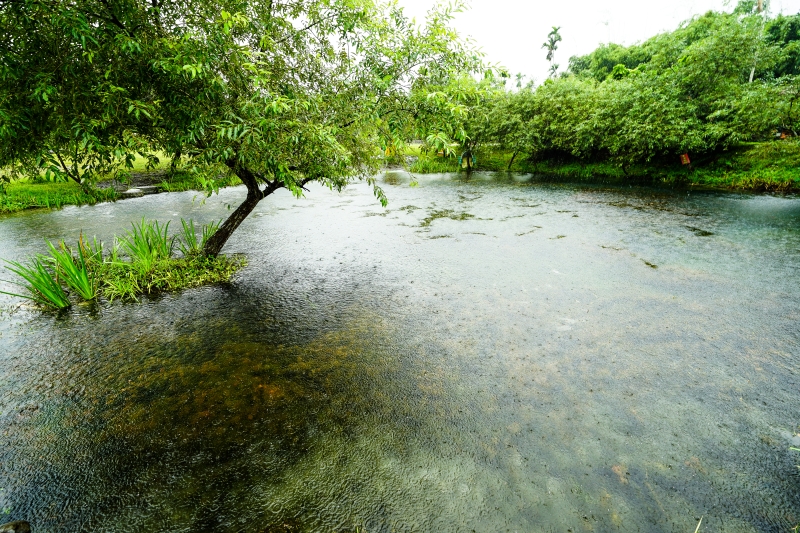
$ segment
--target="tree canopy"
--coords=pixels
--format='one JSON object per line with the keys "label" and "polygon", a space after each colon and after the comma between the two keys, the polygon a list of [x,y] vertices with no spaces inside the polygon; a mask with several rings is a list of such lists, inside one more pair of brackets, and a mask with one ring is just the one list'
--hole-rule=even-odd
{"label": "tree canopy", "polygon": [[[423,25],[409,19],[396,3],[373,0],[67,0],[0,0],[0,168],[7,174],[45,174],[89,185],[100,176],[126,173],[135,155],[143,155],[154,165],[165,154],[185,172],[196,174],[212,192],[221,178],[238,177],[247,189],[247,196],[206,246],[206,254],[217,255],[231,234],[261,200],[282,187],[299,196],[312,180],[337,191],[357,177],[370,181],[380,202],[386,199],[372,178],[384,153],[412,139],[424,139],[424,148],[469,156],[480,146],[497,147],[531,159],[611,160],[621,166],[689,153],[711,153],[740,143],[800,132],[800,15],[771,17],[752,0],[742,0],[731,13],[709,12],[642,43],[626,47],[609,43],[586,55],[570,58],[568,70],[536,87],[517,76],[517,89],[505,87],[511,77],[502,69],[486,68],[479,54],[449,26],[461,4],[433,7]],[[551,61],[561,36],[555,26],[545,44]]]}
{"label": "tree canopy", "polygon": [[[188,0],[173,2],[156,0],[21,0],[0,3],[0,167],[17,172],[46,172],[88,184],[99,175],[125,171],[137,152],[156,162],[156,153],[172,153],[187,171],[199,174],[213,189],[216,177],[233,174],[245,184],[248,196],[207,245],[206,252],[214,255],[259,201],[281,187],[301,196],[305,184],[314,180],[339,190],[355,177],[370,179],[379,162],[380,146],[392,141],[408,124],[415,111],[408,92],[434,81],[438,83],[453,74],[480,70],[480,59],[447,24],[460,4],[432,7],[424,25],[417,25],[394,3],[377,3],[370,0]],[[376,195],[383,201],[383,193],[376,187]]]}

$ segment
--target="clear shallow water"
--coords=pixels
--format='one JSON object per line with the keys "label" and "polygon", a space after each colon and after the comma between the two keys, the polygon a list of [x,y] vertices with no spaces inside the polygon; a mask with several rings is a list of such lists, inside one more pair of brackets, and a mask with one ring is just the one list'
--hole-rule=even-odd
{"label": "clear shallow water", "polygon": [[[60,317],[33,313],[10,298],[0,298],[0,510],[32,522],[36,531],[257,531],[692,531],[703,515],[702,531],[787,532],[800,520],[800,455],[787,449],[800,443],[800,199],[536,184],[521,176],[424,176],[416,189],[401,172],[382,178],[392,204],[383,211],[365,186],[355,186],[340,195],[316,188],[300,202],[283,193],[264,201],[229,243],[225,251],[247,253],[250,264],[230,285],[191,290],[142,303],[80,307]],[[203,222],[224,216],[244,193],[229,189],[200,206],[192,193],[160,195],[111,204],[0,218],[0,256],[19,259],[44,248],[39,236],[73,238],[81,231],[107,239],[144,215],[164,220],[190,216]]]}

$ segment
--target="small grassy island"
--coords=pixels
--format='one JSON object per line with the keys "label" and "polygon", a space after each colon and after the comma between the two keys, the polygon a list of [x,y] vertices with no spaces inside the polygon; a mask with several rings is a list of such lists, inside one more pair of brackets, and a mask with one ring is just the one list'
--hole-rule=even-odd
{"label": "small grassy island", "polygon": [[[219,223],[202,226],[199,238],[193,221],[181,220],[182,230],[180,237],[168,237],[169,224],[143,220],[125,235],[115,240],[110,250],[106,250],[103,244],[95,238],[90,241],[80,236],[76,245],[70,248],[63,240],[57,246],[48,241],[49,255],[39,255],[25,264],[7,260],[7,268],[23,280],[16,284],[24,291],[20,294],[13,294],[30,300],[43,308],[57,310],[69,308],[75,302],[126,300],[137,300],[141,296],[229,281],[232,275],[246,263],[241,257],[209,256],[202,254],[202,248],[218,227]],[[182,252],[180,257],[175,257],[176,247]]]}

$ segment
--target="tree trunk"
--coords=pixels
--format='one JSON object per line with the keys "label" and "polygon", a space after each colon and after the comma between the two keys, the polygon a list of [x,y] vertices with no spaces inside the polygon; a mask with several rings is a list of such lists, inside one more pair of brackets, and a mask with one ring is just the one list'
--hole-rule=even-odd
{"label": "tree trunk", "polygon": [[203,254],[209,256],[217,256],[232,234],[255,208],[262,198],[263,198],[257,188],[255,194],[249,191],[246,199],[225,221],[207,242],[204,247]]}
{"label": "tree trunk", "polygon": [[[254,209],[261,200],[284,186],[282,182],[275,180],[267,183],[264,189],[260,189],[255,174],[246,168],[239,167],[235,160],[228,160],[226,164],[246,186],[248,192],[245,200],[225,221],[206,243],[203,249],[203,253],[208,256],[217,256],[232,234]],[[300,183],[301,188],[311,180],[307,179]]]}
{"label": "tree trunk", "polygon": [[[754,58],[754,62],[749,78],[749,83],[752,83],[754,80],[754,76],[757,64],[758,58],[758,51],[757,49]],[[763,0],[758,0],[758,4],[757,11],[760,14],[763,10]],[[762,20],[762,29],[763,27],[763,18]]]}
{"label": "tree trunk", "polygon": [[178,164],[182,155],[182,150],[180,146],[175,151],[171,160],[170,167],[168,174],[170,177],[174,176],[177,169]]}
{"label": "tree trunk", "polygon": [[507,167],[507,171],[511,171],[512,166],[515,159],[518,154],[518,151],[514,151],[510,160]]}

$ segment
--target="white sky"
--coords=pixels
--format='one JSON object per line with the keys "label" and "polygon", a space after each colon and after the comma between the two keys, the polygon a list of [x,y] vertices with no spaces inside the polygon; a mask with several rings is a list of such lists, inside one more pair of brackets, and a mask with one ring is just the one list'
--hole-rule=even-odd
{"label": "white sky", "polygon": [[[555,62],[561,65],[560,71],[566,70],[570,56],[588,54],[601,43],[612,42],[629,45],[646,39],[658,33],[674,29],[684,20],[711,10],[732,10],[738,0],[731,0],[727,7],[723,0],[470,0],[470,11],[456,16],[455,25],[462,36],[471,36],[485,53],[489,62],[503,65],[513,73],[520,72],[540,83],[547,77],[548,64],[545,58],[547,52],[541,48],[552,26],[561,26],[560,32],[563,38],[556,53]],[[398,0],[408,14],[422,21],[427,10],[433,4],[433,0]],[[772,0],[770,8],[773,13],[795,14],[800,12],[800,0]]]}

